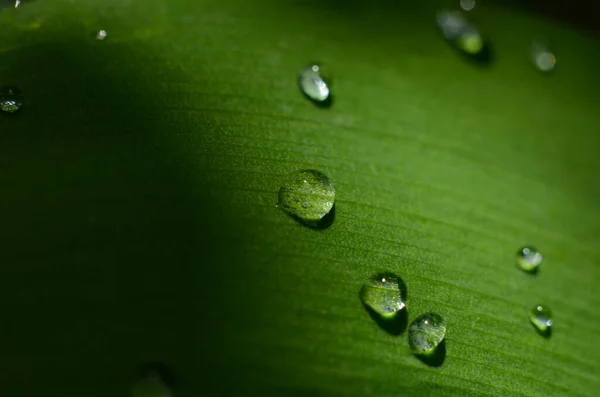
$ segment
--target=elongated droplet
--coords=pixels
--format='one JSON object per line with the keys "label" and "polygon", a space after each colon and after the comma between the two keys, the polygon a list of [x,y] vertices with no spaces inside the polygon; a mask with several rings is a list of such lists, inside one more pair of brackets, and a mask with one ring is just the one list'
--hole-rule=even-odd
{"label": "elongated droplet", "polygon": [[320,227],[325,219],[331,212],[334,206],[335,196],[335,190],[333,184],[329,178],[320,172],[315,170],[303,170],[290,175],[279,191],[278,207],[296,219],[310,226],[316,227]]}
{"label": "elongated droplet", "polygon": [[547,306],[543,305],[537,305],[533,307],[529,313],[529,318],[532,324],[542,333],[547,333],[552,325],[552,312]]}
{"label": "elongated droplet", "polygon": [[313,63],[301,69],[298,76],[298,83],[302,93],[315,103],[320,104],[326,104],[330,102],[331,98],[331,94],[330,90],[331,84],[331,76],[329,72],[329,68],[325,65],[316,63]]}
{"label": "elongated droplet", "polygon": [[534,41],[531,48],[531,60],[535,68],[542,72],[548,72],[554,69],[556,63],[556,59],[555,54],[548,49],[542,42]]}
{"label": "elongated droplet", "polygon": [[531,246],[525,246],[520,249],[517,253],[517,263],[518,267],[527,272],[535,272],[538,270],[543,258],[540,252],[535,248]]}
{"label": "elongated droplet", "polygon": [[429,355],[433,353],[440,343],[444,340],[446,333],[446,322],[440,315],[433,313],[426,313],[414,320],[409,327],[409,347],[414,354],[425,355]]}
{"label": "elongated droplet", "polygon": [[437,13],[437,23],[444,37],[449,43],[465,53],[471,55],[478,55],[484,50],[485,44],[484,39],[477,29],[470,24],[462,12],[458,11],[450,11],[444,10]]}
{"label": "elongated droplet", "polygon": [[385,319],[390,319],[396,316],[400,311],[406,307],[407,287],[401,278],[391,273],[382,273],[370,277],[360,290],[359,296],[363,304],[369,308],[375,313]]}
{"label": "elongated droplet", "polygon": [[21,108],[22,104],[22,96],[19,90],[15,87],[2,87],[0,90],[0,110],[9,113],[13,113],[17,111]]}
{"label": "elongated droplet", "polygon": [[172,387],[171,383],[172,381],[167,370],[164,366],[157,364],[153,364],[146,367],[142,372],[141,378],[136,382],[131,391],[132,397],[172,397]]}

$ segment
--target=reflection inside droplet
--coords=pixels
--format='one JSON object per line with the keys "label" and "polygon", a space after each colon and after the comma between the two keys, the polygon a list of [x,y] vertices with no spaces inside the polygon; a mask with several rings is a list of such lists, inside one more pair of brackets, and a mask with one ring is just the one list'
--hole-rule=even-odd
{"label": "reflection inside droplet", "polygon": [[531,58],[532,62],[537,69],[543,72],[548,72],[554,69],[556,63],[556,59],[555,54],[546,47],[543,43],[539,42],[533,42],[531,49]]}
{"label": "reflection inside droplet", "polygon": [[466,11],[470,11],[475,7],[476,3],[476,1],[474,0],[460,0],[460,5],[462,9]]}
{"label": "reflection inside droplet", "polygon": [[107,36],[107,32],[104,30],[99,30],[96,35],[96,39],[99,40],[104,40]]}

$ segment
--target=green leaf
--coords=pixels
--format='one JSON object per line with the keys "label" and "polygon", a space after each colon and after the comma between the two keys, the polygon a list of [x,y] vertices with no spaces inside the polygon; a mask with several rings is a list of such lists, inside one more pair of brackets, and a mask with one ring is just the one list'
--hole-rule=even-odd
{"label": "green leaf", "polygon": [[[0,10],[0,85],[16,85],[25,93],[24,105],[16,115],[0,114],[0,215],[1,310],[3,314],[2,388],[4,395],[127,396],[138,368],[148,362],[163,362],[175,372],[175,396],[497,396],[596,395],[600,382],[598,233],[600,229],[598,130],[600,125],[597,40],[533,15],[484,3],[473,20],[490,41],[494,56],[488,68],[466,61],[443,41],[434,24],[439,3],[337,2],[262,0],[33,1]],[[378,272],[397,273],[408,285],[408,321],[432,310],[447,322],[446,357],[441,367],[431,367],[409,354],[406,332],[397,337],[378,327],[360,303],[358,292],[365,279]],[[335,221],[325,231],[306,228],[275,207],[278,190],[288,174],[301,169],[317,169],[333,179],[336,195]],[[315,59],[332,66],[334,102],[329,110],[316,107],[297,90],[297,70]],[[541,75],[530,65],[526,50],[537,35],[549,36],[558,62],[553,75]],[[540,302],[552,307],[554,324],[551,338],[538,336],[528,319],[528,310]],[[537,275],[525,274],[516,267],[516,250],[531,243],[545,256]],[[109,34],[102,42],[94,38],[100,28]]]}

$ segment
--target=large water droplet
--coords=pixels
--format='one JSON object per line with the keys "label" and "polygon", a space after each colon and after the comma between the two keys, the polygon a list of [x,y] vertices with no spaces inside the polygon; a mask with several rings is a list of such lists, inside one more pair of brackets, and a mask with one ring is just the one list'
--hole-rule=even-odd
{"label": "large water droplet", "polygon": [[407,289],[405,283],[397,276],[391,273],[383,273],[371,276],[362,287],[359,293],[360,298],[363,304],[369,308],[375,313],[383,318],[390,319],[396,316],[400,311],[406,307],[406,303]]}
{"label": "large water droplet", "polygon": [[131,391],[132,397],[172,397],[172,379],[168,370],[162,364],[152,364],[145,367],[142,371],[140,379],[135,383]]}
{"label": "large water droplet", "polygon": [[15,87],[2,87],[0,90],[0,110],[9,113],[13,113],[17,111],[21,108],[22,104],[22,96],[19,90]]}
{"label": "large water droplet", "polygon": [[333,184],[329,178],[320,172],[315,170],[302,170],[289,176],[279,191],[279,196],[278,207],[299,221],[313,227],[325,227],[331,224],[327,221],[332,221],[335,197],[335,190]]}
{"label": "large water droplet", "polygon": [[534,41],[531,48],[531,60],[534,66],[537,69],[543,72],[548,72],[554,69],[556,63],[556,59],[555,54],[548,49],[547,46],[540,42]]}
{"label": "large water droplet", "polygon": [[414,320],[409,327],[409,347],[414,354],[423,355],[428,355],[433,354],[436,349],[444,339],[446,334],[446,322],[440,315],[433,313],[426,313]]}
{"label": "large water droplet", "polygon": [[531,309],[529,313],[529,318],[531,322],[541,334],[548,334],[553,323],[552,318],[552,312],[547,306],[543,305],[537,305]]}
{"label": "large water droplet", "polygon": [[450,11],[444,10],[437,13],[437,24],[446,40],[457,49],[466,54],[472,56],[478,56],[483,55],[486,49],[486,44],[482,36],[478,30],[470,24],[464,14],[459,11]]}
{"label": "large water droplet", "polygon": [[527,272],[533,273],[537,272],[541,263],[543,258],[540,252],[535,248],[531,246],[525,246],[520,249],[517,253],[517,263],[518,267]]}
{"label": "large water droplet", "polygon": [[331,76],[328,67],[323,64],[313,63],[301,69],[298,76],[298,83],[301,90],[304,95],[317,104],[326,106],[331,104]]}

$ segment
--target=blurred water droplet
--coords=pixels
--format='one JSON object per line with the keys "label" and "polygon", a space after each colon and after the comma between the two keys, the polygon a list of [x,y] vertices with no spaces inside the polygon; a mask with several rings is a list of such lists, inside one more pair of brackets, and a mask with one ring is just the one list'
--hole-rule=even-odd
{"label": "blurred water droplet", "polygon": [[455,47],[466,54],[475,56],[481,54],[485,48],[485,42],[482,36],[477,29],[470,24],[464,14],[459,11],[450,11],[444,10],[437,13],[437,24],[446,40]]}
{"label": "blurred water droplet", "polygon": [[555,54],[548,49],[544,44],[540,42],[534,41],[531,48],[531,60],[534,66],[539,70],[543,72],[548,72],[554,69],[556,63],[556,59]]}
{"label": "blurred water droplet", "polygon": [[428,355],[433,354],[436,349],[444,339],[446,334],[446,322],[440,315],[433,313],[426,313],[414,320],[409,327],[409,347],[414,354],[423,355]]}
{"label": "blurred water droplet", "polygon": [[333,184],[329,178],[320,172],[315,170],[302,170],[289,176],[279,191],[278,207],[296,219],[310,226],[319,228],[328,226],[330,225],[322,223],[333,211],[335,196],[335,190]]}
{"label": "blurred water droplet", "polygon": [[19,89],[15,87],[2,87],[0,90],[0,110],[9,113],[13,113],[17,111],[21,108],[22,104],[22,96]]}
{"label": "blurred water droplet", "polygon": [[15,0],[14,9],[15,7],[15,9],[19,7],[21,3],[21,0]]}
{"label": "blurred water droplet", "polygon": [[548,333],[553,323],[552,318],[552,312],[547,306],[543,305],[537,305],[533,307],[529,313],[529,318],[531,322],[536,328],[540,333],[544,334]]}
{"label": "blurred water droplet", "polygon": [[331,94],[330,90],[331,84],[331,77],[328,66],[321,64],[313,63],[301,69],[298,76],[298,83],[300,88],[304,95],[317,104],[326,105],[331,103]]}
{"label": "blurred water droplet", "polygon": [[476,1],[474,0],[460,0],[460,5],[462,9],[466,11],[470,11],[473,10],[476,4]]}
{"label": "blurred water droplet", "polygon": [[369,308],[375,313],[383,318],[388,319],[395,317],[400,311],[406,307],[406,303],[407,289],[405,283],[397,276],[391,273],[384,273],[371,276],[362,287],[359,293],[359,296],[363,304]]}
{"label": "blurred water droplet", "polygon": [[538,270],[543,258],[540,252],[535,248],[531,246],[525,246],[520,249],[517,253],[517,263],[518,267],[527,272],[535,272]]}
{"label": "blurred water droplet", "polygon": [[107,35],[107,32],[104,30],[99,30],[96,35],[96,39],[98,40],[102,40],[106,39]]}
{"label": "blurred water droplet", "polygon": [[157,364],[151,364],[144,368],[140,377],[135,383],[131,391],[132,397],[172,397],[172,380],[168,370],[163,365]]}

